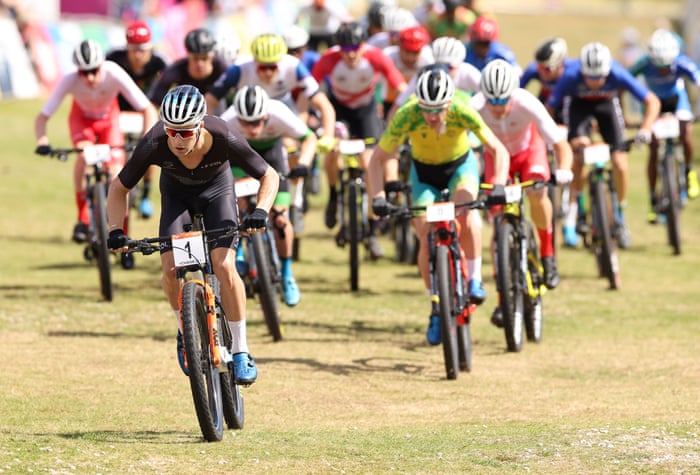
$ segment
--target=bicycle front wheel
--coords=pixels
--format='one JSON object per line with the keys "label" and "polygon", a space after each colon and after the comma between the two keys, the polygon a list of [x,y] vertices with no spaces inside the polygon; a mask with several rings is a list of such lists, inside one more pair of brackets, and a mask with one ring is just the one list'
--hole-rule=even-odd
{"label": "bicycle front wheel", "polygon": [[516,231],[512,224],[506,220],[501,220],[497,230],[496,237],[497,241],[496,246],[497,284],[500,297],[500,305],[503,318],[504,330],[508,352],[518,352],[522,350],[524,327],[524,296],[521,288],[520,257],[520,242]]}
{"label": "bicycle front wheel", "polygon": [[204,286],[197,282],[186,282],[182,290],[182,299],[181,304],[182,312],[183,336],[191,389],[195,408],[201,431],[205,439],[210,442],[221,440],[223,435],[223,410],[221,380],[219,372],[212,362],[207,317],[206,292]]}
{"label": "bicycle front wheel", "polygon": [[453,271],[449,254],[449,247],[441,245],[437,247],[436,254],[436,265],[440,320],[443,352],[447,379],[456,379],[459,372],[459,366],[458,343],[456,319],[454,313],[454,297],[455,293],[454,286]]}
{"label": "bicycle front wheel", "polygon": [[274,341],[280,341],[282,338],[282,331],[279,314],[279,301],[278,280],[272,267],[270,254],[268,246],[274,245],[274,242],[268,242],[272,239],[271,235],[266,237],[263,233],[254,233],[250,236],[257,267],[257,275],[259,298],[267,328],[272,336]]}
{"label": "bicycle front wheel", "polygon": [[113,301],[113,289],[111,275],[111,271],[110,254],[107,243],[108,233],[107,228],[106,205],[106,192],[104,183],[98,181],[94,186],[92,191],[93,195],[93,215],[94,235],[92,243],[97,257],[97,264],[99,273],[101,292],[104,299],[108,301]]}
{"label": "bicycle front wheel", "polygon": [[354,181],[348,185],[348,199],[347,204],[350,253],[349,259],[350,271],[350,282],[352,291],[357,291],[359,287],[359,248],[362,237],[361,216],[361,208],[359,204],[361,197],[361,191],[359,185]]}
{"label": "bicycle front wheel", "polygon": [[672,153],[666,153],[663,159],[664,160],[663,169],[664,170],[663,177],[664,210],[663,211],[666,217],[666,222],[668,238],[669,243],[672,248],[675,255],[681,254],[680,218],[681,198],[677,178],[675,158]]}
{"label": "bicycle front wheel", "polygon": [[593,220],[598,236],[598,242],[596,252],[602,276],[607,278],[610,285],[610,289],[618,289],[620,285],[620,276],[619,263],[617,251],[617,245],[612,238],[611,225],[611,205],[607,191],[607,186],[603,181],[599,181],[594,184],[594,198],[592,202],[597,219]]}

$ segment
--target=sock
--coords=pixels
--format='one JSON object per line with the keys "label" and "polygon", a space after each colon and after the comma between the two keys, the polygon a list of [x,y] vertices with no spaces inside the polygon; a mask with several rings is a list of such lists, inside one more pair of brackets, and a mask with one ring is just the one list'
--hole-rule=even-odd
{"label": "sock", "polygon": [[232,336],[232,345],[231,354],[235,354],[243,352],[249,353],[247,342],[246,333],[246,320],[236,321],[230,321],[229,319],[228,323]]}
{"label": "sock", "polygon": [[468,259],[467,262],[468,276],[470,280],[472,279],[482,281],[481,267],[482,265],[482,259],[483,258],[479,257],[474,259]]}
{"label": "sock", "polygon": [[292,277],[291,266],[291,261],[292,261],[291,257],[282,257],[280,258],[281,264],[281,274],[283,279],[289,278]]}
{"label": "sock", "polygon": [[575,227],[576,225],[578,214],[578,203],[576,199],[575,201],[571,202],[569,206],[567,214],[565,218],[565,227]]}
{"label": "sock", "polygon": [[540,242],[540,256],[541,258],[553,256],[554,252],[553,245],[553,231],[551,227],[545,229],[537,229],[538,234]]}
{"label": "sock", "polygon": [[88,224],[89,222],[89,210],[87,200],[87,192],[76,192],[75,197],[78,210],[78,220],[83,223]]}

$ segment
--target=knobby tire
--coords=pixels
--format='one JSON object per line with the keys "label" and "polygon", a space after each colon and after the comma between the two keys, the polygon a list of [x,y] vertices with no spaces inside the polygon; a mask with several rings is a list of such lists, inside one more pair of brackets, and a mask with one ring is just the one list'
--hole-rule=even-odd
{"label": "knobby tire", "polygon": [[666,223],[669,244],[672,248],[675,255],[681,255],[680,216],[681,200],[677,177],[675,158],[672,153],[666,153],[663,158],[664,162],[663,167],[663,187]]}
{"label": "knobby tire", "polygon": [[252,244],[257,266],[258,292],[259,298],[267,328],[274,341],[280,341],[282,338],[282,332],[279,314],[279,288],[275,274],[270,261],[270,253],[268,248],[268,244],[274,245],[274,243],[267,243],[263,233],[252,233],[250,241]]}
{"label": "knobby tire", "polygon": [[357,291],[359,288],[359,251],[360,243],[362,238],[361,233],[361,208],[359,204],[361,197],[361,191],[359,185],[353,180],[348,186],[348,199],[347,204],[350,253],[349,259],[350,271],[350,282],[352,291]]}
{"label": "knobby tire", "polygon": [[457,379],[459,371],[458,341],[457,332],[456,317],[454,313],[454,297],[455,293],[454,286],[453,270],[449,253],[450,251],[447,246],[438,246],[436,250],[435,266],[436,270],[439,302],[439,311],[443,350],[446,374],[447,380],[452,380]]}
{"label": "knobby tire", "polygon": [[93,217],[94,221],[95,240],[93,245],[97,256],[97,263],[100,281],[101,292],[104,299],[108,301],[113,301],[113,289],[111,275],[111,254],[108,249],[107,240],[108,236],[106,210],[106,191],[104,183],[98,181],[94,186],[92,191],[94,203]]}
{"label": "knobby tire", "polygon": [[529,221],[525,221],[528,241],[528,269],[532,283],[536,291],[536,297],[528,295],[526,299],[524,318],[526,336],[528,341],[539,343],[542,339],[543,329],[543,316],[542,297],[540,291],[540,287],[543,282],[543,277],[538,268],[540,262],[540,258],[539,254],[533,226]]}
{"label": "knobby tire", "polygon": [[508,352],[521,352],[523,342],[524,312],[524,298],[523,293],[520,289],[520,245],[516,230],[511,223],[504,219],[498,225],[496,246],[497,282],[500,298],[500,305],[503,318],[504,331]]}
{"label": "knobby tire", "polygon": [[610,289],[619,289],[619,263],[617,249],[617,245],[612,236],[611,204],[607,190],[607,184],[602,181],[597,181],[594,185],[594,193],[593,206],[598,217],[597,222],[599,236],[600,248],[598,252],[598,257],[603,277],[607,278],[610,285]]}

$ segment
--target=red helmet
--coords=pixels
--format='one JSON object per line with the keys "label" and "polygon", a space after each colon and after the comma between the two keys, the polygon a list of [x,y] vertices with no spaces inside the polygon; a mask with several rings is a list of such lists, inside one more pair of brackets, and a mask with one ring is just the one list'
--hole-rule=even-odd
{"label": "red helmet", "polygon": [[151,31],[146,22],[142,21],[134,21],[127,27],[126,32],[126,39],[128,44],[148,44],[151,40]]}
{"label": "red helmet", "polygon": [[488,42],[496,40],[498,37],[498,25],[494,19],[490,17],[481,15],[475,20],[470,29],[470,41],[475,42]]}
{"label": "red helmet", "polygon": [[422,48],[428,44],[430,40],[430,36],[426,29],[422,26],[418,25],[404,29],[399,33],[399,44],[400,48],[413,52],[419,52]]}

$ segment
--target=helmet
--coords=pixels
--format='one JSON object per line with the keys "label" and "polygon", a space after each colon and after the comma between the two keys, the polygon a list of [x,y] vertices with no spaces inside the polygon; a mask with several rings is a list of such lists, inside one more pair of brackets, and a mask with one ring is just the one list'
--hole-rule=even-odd
{"label": "helmet", "polygon": [[188,53],[199,54],[205,54],[213,51],[215,46],[216,42],[210,31],[204,28],[199,28],[190,31],[185,38],[185,47]]}
{"label": "helmet", "polygon": [[508,62],[501,59],[495,59],[486,64],[482,72],[480,83],[480,89],[486,98],[495,100],[504,99],[508,99],[519,85],[519,74]]}
{"label": "helmet", "polygon": [[241,40],[235,32],[226,32],[226,33],[217,34],[215,50],[218,55],[228,64],[232,64],[237,59],[241,46]]}
{"label": "helmet", "polygon": [[469,33],[471,42],[488,42],[496,40],[498,37],[499,31],[497,22],[491,17],[480,15],[471,26]]}
{"label": "helmet", "polygon": [[182,85],[172,88],[165,96],[160,107],[160,119],[168,126],[176,128],[193,128],[199,125],[203,119],[206,113],[206,102],[204,96],[195,86],[189,85]]}
{"label": "helmet", "polygon": [[418,23],[414,15],[409,10],[402,8],[388,8],[383,11],[382,20],[382,27],[385,31],[392,32],[399,32],[407,28],[417,25]]}
{"label": "helmet", "polygon": [[240,88],[236,93],[233,100],[234,107],[239,118],[245,121],[254,121],[264,118],[267,113],[269,98],[264,89],[256,85],[251,85]]}
{"label": "helmet", "polygon": [[403,49],[414,52],[419,52],[430,40],[429,34],[425,28],[419,25],[402,30],[399,34],[399,46]]}
{"label": "helmet", "polygon": [[464,62],[466,55],[466,48],[463,42],[453,37],[441,37],[434,40],[431,45],[435,62],[448,64],[452,67],[455,67]]}
{"label": "helmet", "polygon": [[383,0],[372,0],[369,6],[367,15],[368,25],[374,27],[379,28],[383,28],[383,15],[387,8],[395,7],[395,2],[391,1]]}
{"label": "helmet", "polygon": [[255,61],[263,63],[277,63],[287,54],[287,46],[284,40],[281,36],[273,34],[261,34],[254,38],[251,44],[251,51]]}
{"label": "helmet", "polygon": [[544,41],[537,49],[535,53],[535,59],[537,63],[545,67],[554,69],[562,64],[567,54],[567,42],[562,38],[556,37]]}
{"label": "helmet", "polygon": [[133,21],[126,29],[126,40],[128,44],[145,45],[150,44],[151,38],[151,31],[147,23],[143,21]]}
{"label": "helmet", "polygon": [[305,29],[298,25],[292,25],[286,29],[283,35],[284,40],[288,49],[298,49],[303,47],[307,45],[309,40],[309,33]]}
{"label": "helmet", "polygon": [[337,43],[341,46],[356,46],[365,41],[367,34],[366,30],[359,22],[346,22],[341,24],[335,34]]}
{"label": "helmet", "polygon": [[415,93],[421,106],[438,107],[446,105],[453,98],[455,90],[454,84],[450,74],[441,69],[425,70],[418,78],[416,84]]}
{"label": "helmet", "polygon": [[598,42],[593,42],[585,45],[582,49],[580,55],[581,71],[584,75],[591,76],[607,76],[610,72],[612,60],[610,51],[608,47]]}
{"label": "helmet", "polygon": [[88,39],[90,40],[83,40],[75,49],[73,55],[73,61],[74,63],[80,71],[96,69],[104,62],[105,58],[102,48],[94,40]]}
{"label": "helmet", "polygon": [[680,53],[680,45],[677,39],[673,33],[664,29],[655,30],[650,38],[648,51],[650,61],[657,67],[667,67],[672,64]]}

